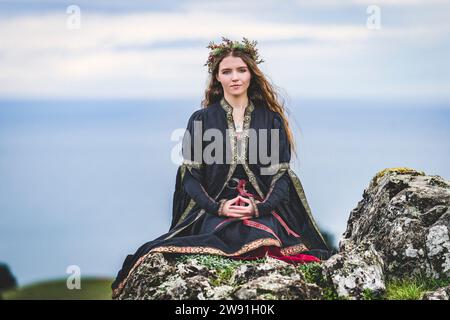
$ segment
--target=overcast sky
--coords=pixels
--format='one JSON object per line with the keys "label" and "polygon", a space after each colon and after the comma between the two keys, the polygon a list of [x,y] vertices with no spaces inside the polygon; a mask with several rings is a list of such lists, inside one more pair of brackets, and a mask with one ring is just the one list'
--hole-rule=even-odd
{"label": "overcast sky", "polygon": [[[218,42],[222,36],[240,40],[244,36],[257,41],[261,56],[266,62],[259,66],[290,98],[359,98],[416,99],[448,101],[450,97],[450,38],[449,1],[388,0],[382,1],[353,0],[349,1],[170,1],[0,1],[0,98],[90,99],[119,98],[131,99],[154,98],[196,98],[202,95],[207,78],[205,63],[208,53],[206,47],[211,40]],[[369,8],[375,4],[380,12],[379,21],[375,12]],[[70,9],[69,5],[76,5],[80,15]],[[379,29],[373,28],[373,21],[381,23]]]}

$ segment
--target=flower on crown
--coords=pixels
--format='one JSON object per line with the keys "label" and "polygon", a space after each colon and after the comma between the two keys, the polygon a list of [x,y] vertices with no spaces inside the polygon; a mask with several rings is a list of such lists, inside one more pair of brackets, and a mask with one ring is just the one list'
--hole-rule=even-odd
{"label": "flower on crown", "polygon": [[257,41],[251,41],[244,37],[242,42],[236,41],[232,41],[222,36],[222,43],[216,45],[212,40],[207,47],[211,50],[209,54],[208,59],[204,66],[208,66],[208,72],[212,73],[215,62],[217,58],[222,56],[224,53],[232,51],[241,51],[249,55],[255,62],[257,64],[264,62],[264,60],[259,57],[258,49],[256,47]]}

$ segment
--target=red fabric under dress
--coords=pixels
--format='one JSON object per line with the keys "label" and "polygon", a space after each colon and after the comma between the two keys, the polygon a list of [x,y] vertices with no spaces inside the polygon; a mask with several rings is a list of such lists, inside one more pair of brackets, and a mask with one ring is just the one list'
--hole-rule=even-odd
{"label": "red fabric under dress", "polygon": [[282,254],[280,248],[275,246],[262,246],[244,255],[230,257],[233,259],[246,260],[253,260],[267,256],[281,260],[288,263],[295,264],[302,264],[314,262],[320,262],[321,260],[314,256],[306,254],[299,254],[286,256]]}

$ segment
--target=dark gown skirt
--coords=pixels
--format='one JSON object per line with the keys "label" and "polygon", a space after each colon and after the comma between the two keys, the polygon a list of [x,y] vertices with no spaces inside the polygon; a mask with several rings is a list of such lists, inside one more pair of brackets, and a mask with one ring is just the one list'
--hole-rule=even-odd
{"label": "dark gown skirt", "polygon": [[[329,251],[318,249],[309,249],[301,242],[301,236],[291,230],[283,219],[274,211],[271,215],[267,215],[245,220],[223,217],[207,213],[201,215],[197,215],[201,208],[195,205],[186,219],[175,228],[155,239],[142,245],[134,255],[128,255],[112,286],[114,297],[119,295],[131,271],[135,268],[152,252],[161,252],[165,255],[175,256],[182,254],[214,254],[224,256],[232,259],[247,260],[252,260],[266,256],[272,257],[293,264],[300,264],[312,262],[318,262],[329,257]],[[234,173],[233,177],[217,199],[231,199],[240,194],[244,196],[251,194],[257,199],[257,194],[250,183],[241,165],[238,165]]]}

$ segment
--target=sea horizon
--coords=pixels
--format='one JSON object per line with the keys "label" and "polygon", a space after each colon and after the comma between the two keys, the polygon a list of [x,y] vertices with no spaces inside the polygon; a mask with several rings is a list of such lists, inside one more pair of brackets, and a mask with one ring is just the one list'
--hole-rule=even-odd
{"label": "sea horizon", "polygon": [[[177,165],[170,160],[177,141],[171,141],[171,135],[175,129],[185,129],[189,116],[200,107],[200,99],[104,100],[90,100],[0,99],[0,262],[7,263],[21,286],[43,280],[67,277],[67,266],[79,265],[82,276],[115,277],[126,255],[135,252],[140,245],[167,232],[171,221],[172,203]],[[332,234],[336,246],[345,228],[350,211],[356,206],[372,177],[380,170],[390,167],[410,167],[432,175],[439,175],[448,180],[450,176],[450,155],[449,136],[450,102],[361,99],[296,99],[289,100],[290,118],[300,158],[292,160],[291,166],[301,180],[314,216],[321,229]]]}

